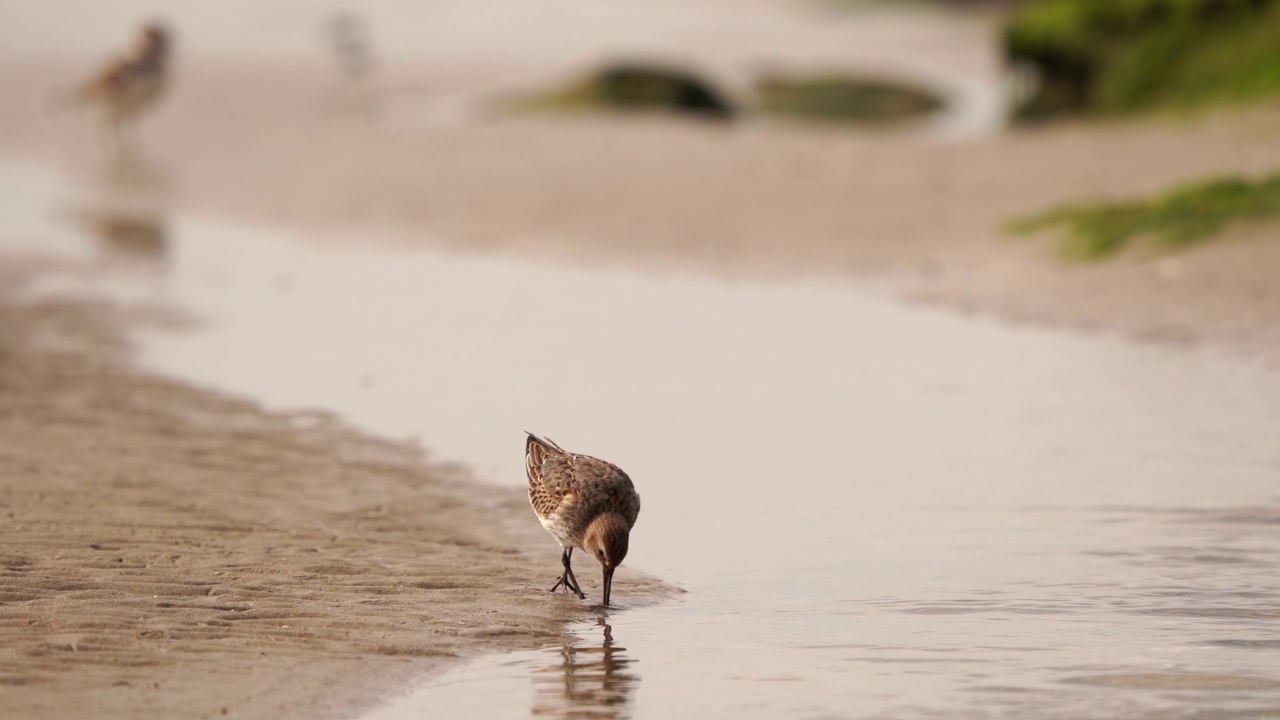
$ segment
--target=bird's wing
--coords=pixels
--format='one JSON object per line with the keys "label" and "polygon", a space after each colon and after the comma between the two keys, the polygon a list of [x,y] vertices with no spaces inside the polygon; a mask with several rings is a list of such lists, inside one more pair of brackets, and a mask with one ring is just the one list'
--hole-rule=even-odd
{"label": "bird's wing", "polygon": [[526,445],[526,466],[530,501],[535,511],[544,518],[555,512],[566,500],[577,498],[577,470],[573,457],[553,442],[529,434]]}
{"label": "bird's wing", "polygon": [[621,514],[626,520],[629,527],[634,525],[639,513],[639,497],[629,476],[620,468],[612,463],[595,457],[580,455],[570,455],[570,460],[573,464],[575,482],[592,487],[594,492],[590,493],[593,499],[591,510],[595,512],[607,511]]}

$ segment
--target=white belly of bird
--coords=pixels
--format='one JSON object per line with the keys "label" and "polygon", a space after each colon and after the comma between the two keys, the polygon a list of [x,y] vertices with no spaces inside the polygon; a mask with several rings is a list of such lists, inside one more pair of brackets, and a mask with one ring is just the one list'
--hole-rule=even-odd
{"label": "white belly of bird", "polygon": [[557,541],[564,548],[576,547],[571,530],[561,517],[554,516],[550,518],[545,518],[539,517],[539,520],[542,525]]}

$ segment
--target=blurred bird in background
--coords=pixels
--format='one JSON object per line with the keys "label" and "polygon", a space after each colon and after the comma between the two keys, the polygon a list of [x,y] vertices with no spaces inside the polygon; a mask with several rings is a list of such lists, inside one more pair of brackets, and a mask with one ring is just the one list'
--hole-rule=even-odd
{"label": "blurred bird in background", "polygon": [[152,21],[142,26],[133,47],[123,55],[107,63],[99,72],[70,91],[55,98],[55,107],[89,108],[99,113],[104,129],[112,134],[119,155],[129,154],[133,147],[127,138],[126,127],[153,108],[165,93],[171,72],[172,34],[163,23]]}
{"label": "blurred bird in background", "polygon": [[354,81],[366,77],[373,70],[374,62],[370,36],[367,24],[359,15],[352,13],[339,13],[332,16],[327,23],[326,30],[329,42],[337,58],[342,72]]}

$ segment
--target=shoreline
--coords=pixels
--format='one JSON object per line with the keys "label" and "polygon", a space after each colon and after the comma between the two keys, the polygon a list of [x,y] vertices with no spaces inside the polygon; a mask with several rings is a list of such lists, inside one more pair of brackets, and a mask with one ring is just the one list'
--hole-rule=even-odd
{"label": "shoreline", "polygon": [[[1066,265],[1054,255],[1052,236],[1011,239],[999,227],[1013,217],[1069,201],[1149,194],[1188,180],[1226,173],[1257,174],[1280,166],[1280,146],[1257,141],[1280,126],[1280,107],[1263,106],[1182,120],[1156,119],[1014,131],[1000,138],[951,143],[902,133],[859,133],[785,126],[718,128],[659,118],[505,116],[445,126],[398,117],[394,108],[418,96],[383,87],[370,107],[340,109],[343,88],[322,73],[293,68],[192,65],[168,106],[140,128],[153,169],[172,179],[177,210],[304,230],[319,242],[364,229],[453,252],[514,254],[577,264],[680,269],[731,276],[842,276],[886,286],[900,297],[970,312],[1163,342],[1213,344],[1280,359],[1280,304],[1270,281],[1280,269],[1280,243],[1267,242],[1275,223],[1235,225],[1208,243],[1166,257],[1141,248],[1096,264]],[[98,159],[88,117],[42,115],[39,92],[70,72],[55,65],[0,63],[0,89],[17,100],[0,111],[0,152],[46,162],[83,177]]]}
{"label": "shoreline", "polygon": [[[269,412],[255,404],[141,372],[130,365],[121,308],[73,301],[18,299],[22,284],[42,268],[10,258],[0,276],[0,425],[8,441],[0,451],[5,486],[0,494],[0,522],[5,534],[3,602],[0,606],[0,678],[9,710],[24,717],[177,715],[195,717],[351,717],[454,663],[485,653],[531,648],[562,641],[568,621],[589,617],[590,606],[546,593],[545,582],[557,568],[538,551],[549,545],[519,489],[491,487],[411,446],[372,438],[322,414]],[[617,579],[637,604],[659,601],[673,590],[633,570]]]}

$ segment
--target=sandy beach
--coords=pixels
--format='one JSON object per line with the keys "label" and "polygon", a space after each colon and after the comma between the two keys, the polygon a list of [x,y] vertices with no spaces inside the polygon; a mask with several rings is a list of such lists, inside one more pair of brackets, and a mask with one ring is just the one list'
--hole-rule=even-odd
{"label": "sandy beach", "polygon": [[[25,279],[49,267],[8,258],[3,273],[0,306],[0,520],[4,537],[0,599],[0,694],[7,712],[16,717],[348,717],[449,663],[485,652],[527,648],[558,641],[568,620],[590,616],[589,605],[545,592],[556,572],[555,547],[532,520],[523,492],[483,486],[461,468],[434,462],[420,450],[363,436],[320,414],[271,414],[250,403],[151,377],[131,368],[119,331],[124,319],[105,306],[16,299]],[[672,591],[635,573],[619,573],[614,592],[639,605]]]}
{"label": "sandy beach", "polygon": [[[1275,224],[1231,227],[1221,239],[1171,257],[1136,251],[1096,265],[1069,266],[1054,257],[1049,237],[1012,241],[999,227],[1013,217],[1079,198],[1131,196],[1218,173],[1260,173],[1280,166],[1280,108],[1260,107],[1192,118],[1057,127],[960,142],[902,133],[857,133],[756,124],[728,128],[670,119],[485,115],[454,123],[429,112],[437,80],[406,75],[384,80],[368,95],[313,67],[207,62],[188,64],[169,103],[143,126],[147,181],[164,185],[174,211],[293,229],[317,242],[407,243],[467,254],[510,254],[573,264],[754,277],[820,276],[885,287],[894,297],[1008,319],[1172,343],[1206,345],[1280,360],[1280,245]],[[0,574],[0,702],[14,717],[351,717],[407,682],[482,653],[532,648],[562,640],[566,622],[590,616],[590,607],[546,592],[555,572],[555,551],[518,490],[492,488],[415,446],[368,437],[323,414],[268,412],[254,403],[148,375],[132,363],[125,329],[139,320],[102,305],[26,298],[22,291],[51,261],[11,257],[0,268]],[[62,169],[73,177],[101,181],[103,156],[84,117],[46,113],[47,93],[82,74],[80,62],[24,56],[0,60],[0,154]],[[637,571],[622,572],[614,593],[639,606],[679,592]]]}

